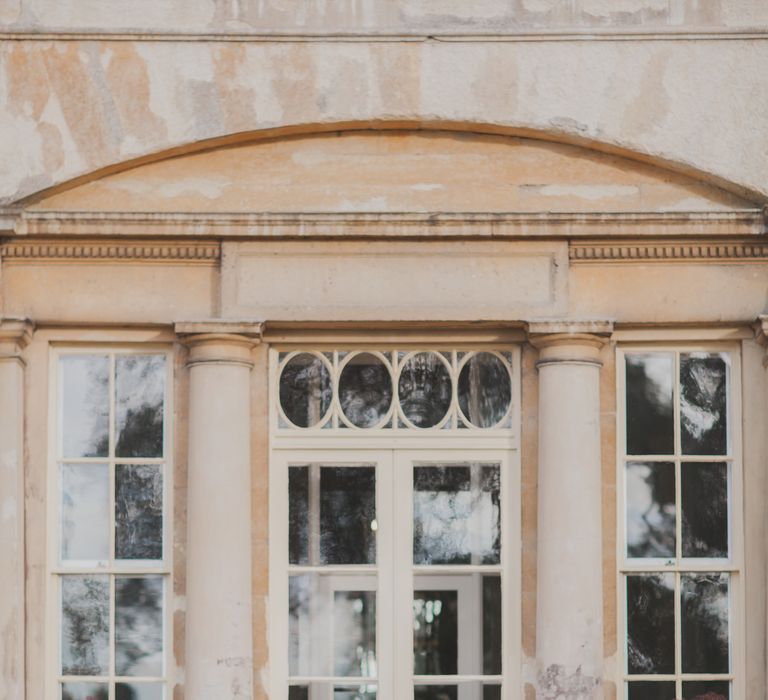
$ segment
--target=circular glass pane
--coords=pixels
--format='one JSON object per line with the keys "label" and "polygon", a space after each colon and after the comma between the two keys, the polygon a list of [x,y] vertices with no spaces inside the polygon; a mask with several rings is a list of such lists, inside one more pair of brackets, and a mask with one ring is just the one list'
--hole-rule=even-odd
{"label": "circular glass pane", "polygon": [[459,407],[466,418],[474,427],[485,428],[492,427],[499,423],[506,414],[511,404],[511,387],[510,376],[506,366],[499,357],[487,352],[474,354],[463,366],[459,374],[458,393]]}
{"label": "circular glass pane", "polygon": [[402,368],[398,385],[400,405],[405,416],[414,426],[422,428],[433,427],[442,421],[449,409],[451,398],[451,379],[447,366],[436,353],[423,352],[410,357]]}
{"label": "circular glass pane", "polygon": [[344,416],[354,425],[363,428],[373,427],[380,423],[389,410],[393,393],[391,376],[387,367],[380,358],[370,353],[362,353],[352,357],[342,370],[339,381],[339,399]]}
{"label": "circular glass pane", "polygon": [[280,378],[280,403],[285,416],[297,427],[312,427],[318,424],[326,414],[330,406],[332,397],[332,385],[329,371],[325,363],[318,357],[309,353],[300,353],[289,360],[283,369]]}

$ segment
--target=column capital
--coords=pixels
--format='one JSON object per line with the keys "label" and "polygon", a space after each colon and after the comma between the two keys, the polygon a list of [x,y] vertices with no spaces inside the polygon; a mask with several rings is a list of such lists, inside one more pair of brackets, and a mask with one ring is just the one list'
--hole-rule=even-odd
{"label": "column capital", "polygon": [[583,320],[540,320],[530,321],[527,325],[529,342],[541,352],[537,367],[550,364],[567,363],[590,364],[600,366],[599,355],[601,348],[608,342],[613,331],[613,320]]}
{"label": "column capital", "polygon": [[176,322],[175,331],[181,343],[189,348],[190,354],[187,367],[203,364],[234,364],[252,367],[251,350],[261,342],[263,323],[257,322],[235,321],[213,319],[204,321]]}
{"label": "column capital", "polygon": [[753,325],[755,332],[755,336],[758,342],[768,350],[768,315],[759,315]]}
{"label": "column capital", "polygon": [[28,319],[24,318],[4,317],[0,317],[0,361],[9,360],[22,361],[21,354],[23,350],[31,341],[34,330],[34,324]]}

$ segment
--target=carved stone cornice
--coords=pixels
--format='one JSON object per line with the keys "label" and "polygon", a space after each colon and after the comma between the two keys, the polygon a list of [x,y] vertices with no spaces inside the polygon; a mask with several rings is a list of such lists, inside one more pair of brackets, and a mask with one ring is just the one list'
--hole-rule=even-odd
{"label": "carved stone cornice", "polygon": [[6,242],[0,246],[0,258],[6,263],[35,261],[40,262],[74,261],[133,262],[150,263],[217,264],[221,256],[220,244],[216,242],[184,241],[157,242],[129,241],[49,241],[34,241],[27,240]]}
{"label": "carved stone cornice", "polygon": [[569,257],[572,263],[625,263],[640,262],[644,263],[663,262],[718,262],[725,261],[737,263],[760,262],[768,261],[768,242],[758,241],[686,241],[664,242],[649,241],[615,242],[598,241],[594,242],[574,242],[569,247]]}
{"label": "carved stone cornice", "polygon": [[257,238],[326,238],[357,237],[391,239],[406,237],[430,239],[464,237],[491,238],[537,237],[628,237],[757,236],[766,232],[766,213],[760,209],[720,211],[658,212],[347,212],[116,212],[20,210],[0,209],[0,229],[5,229],[9,236],[85,236],[90,237],[147,236]]}

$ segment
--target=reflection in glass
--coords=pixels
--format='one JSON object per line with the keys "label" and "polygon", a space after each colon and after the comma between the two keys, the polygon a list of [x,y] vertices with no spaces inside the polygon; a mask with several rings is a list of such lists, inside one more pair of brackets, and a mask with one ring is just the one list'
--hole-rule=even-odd
{"label": "reflection in glass", "polygon": [[632,681],[627,684],[628,688],[627,700],[676,700],[676,693],[675,682],[671,681],[662,681],[658,682],[650,681]]}
{"label": "reflection in glass", "polygon": [[61,700],[108,700],[108,685],[104,683],[80,682],[62,683],[62,689]]}
{"label": "reflection in glass", "polygon": [[344,366],[339,379],[339,399],[342,410],[347,419],[354,425],[363,428],[373,427],[380,423],[389,410],[392,400],[392,380],[389,370],[380,358],[370,353],[361,353],[356,355]]}
{"label": "reflection in glass", "polygon": [[61,464],[61,560],[102,561],[109,559],[109,473],[107,464]]}
{"label": "reflection in glass", "polygon": [[688,681],[682,683],[683,696],[683,700],[729,700],[730,696],[730,683],[727,681]]}
{"label": "reflection in glass", "polygon": [[478,681],[466,681],[453,685],[417,685],[414,689],[414,700],[501,700],[501,686],[497,684],[484,684]]}
{"label": "reflection in glass", "polygon": [[500,560],[500,466],[474,463],[470,465],[414,467],[413,512],[413,545],[414,565],[442,564],[498,564]]}
{"label": "reflection in glass", "polygon": [[728,505],[728,466],[724,463],[684,463],[681,471],[682,545],[684,557],[697,557],[726,558],[728,554],[728,536],[729,528]]}
{"label": "reflection in glass", "polygon": [[117,355],[116,360],[115,390],[116,394],[116,457],[131,457],[156,458],[163,456],[163,417],[165,382],[165,357],[161,355]]}
{"label": "reflection in glass", "polygon": [[627,576],[627,668],[629,674],[651,674],[674,673],[675,667],[674,574],[648,574]]}
{"label": "reflection in glass", "polygon": [[681,597],[682,669],[683,673],[729,673],[729,574],[719,573],[706,573],[704,574],[683,574],[681,578]]}
{"label": "reflection in glass", "polygon": [[628,354],[626,358],[626,453],[632,455],[672,454],[674,450],[673,405],[673,356],[666,354]]}
{"label": "reflection in glass", "polygon": [[[357,576],[304,574],[289,577],[289,671],[291,676],[361,676],[372,677],[376,675],[376,576]],[[356,586],[357,590],[348,590]]]}
{"label": "reflection in glass", "polygon": [[704,353],[682,354],[680,360],[680,409],[682,450],[684,454],[701,455],[718,455],[727,454],[727,355],[708,355]]}
{"label": "reflection in glass", "polygon": [[163,577],[115,577],[115,663],[117,675],[136,676],[161,676],[163,671]]}
{"label": "reflection in glass", "polygon": [[375,685],[354,687],[340,686],[334,687],[333,700],[376,700],[377,696],[376,687]]}
{"label": "reflection in glass", "polygon": [[449,409],[452,389],[450,375],[447,367],[438,354],[431,352],[422,352],[414,355],[406,361],[401,371],[398,386],[400,404],[405,417],[415,426],[421,428],[433,427],[442,421]]}
{"label": "reflection in glass", "polygon": [[115,555],[117,559],[128,560],[160,560],[163,555],[163,490],[161,465],[116,465],[115,480]]}
{"label": "reflection in glass", "polygon": [[458,687],[455,685],[420,685],[414,687],[414,700],[458,700]]}
{"label": "reflection in glass", "polygon": [[65,458],[92,457],[108,456],[109,446],[109,374],[110,362],[108,356],[92,355],[67,355],[60,358],[62,392],[61,415],[62,453]]}
{"label": "reflection in glass", "polygon": [[289,527],[288,531],[289,547],[289,564],[309,564],[309,486],[310,466],[295,466],[289,468],[289,478],[288,482],[289,494]]}
{"label": "reflection in glass", "polygon": [[162,684],[152,683],[116,683],[116,691],[115,700],[163,700],[163,688]]}
{"label": "reflection in glass", "polygon": [[321,467],[320,472],[320,563],[325,565],[340,564],[373,564],[376,560],[374,523],[375,519],[375,494],[376,476],[374,467]]}
{"label": "reflection in glass", "polygon": [[626,536],[628,557],[674,557],[676,541],[675,470],[674,463],[631,462],[626,465]]}
{"label": "reflection in glass", "polygon": [[61,658],[63,675],[104,675],[108,673],[109,661],[109,577],[102,575],[94,576],[66,576],[61,578]]}
{"label": "reflection in glass", "polygon": [[290,686],[288,694],[288,700],[309,700],[309,686]]}
{"label": "reflection in glass", "polygon": [[458,382],[458,400],[461,411],[472,425],[482,428],[492,427],[499,423],[506,414],[511,403],[511,383],[509,371],[504,363],[497,356],[487,352],[481,352],[471,356],[461,369]]}
{"label": "reflection in glass", "polygon": [[413,616],[414,636],[414,674],[419,675],[451,675],[455,674],[478,675],[495,675],[501,673],[501,581],[499,575],[472,573],[416,576],[414,582]]}
{"label": "reflection in glass", "polygon": [[332,386],[330,373],[324,362],[318,357],[309,353],[300,353],[292,358],[284,367],[281,374],[279,390],[281,407],[286,417],[297,427],[311,427],[317,425],[325,416],[330,406],[332,397]]}

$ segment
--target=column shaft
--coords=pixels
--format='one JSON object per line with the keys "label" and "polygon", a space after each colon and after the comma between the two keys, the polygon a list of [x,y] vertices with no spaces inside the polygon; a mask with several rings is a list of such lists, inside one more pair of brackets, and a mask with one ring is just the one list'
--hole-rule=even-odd
{"label": "column shaft", "polygon": [[24,364],[19,354],[30,338],[31,324],[24,321],[0,320],[0,628],[0,697],[21,700],[25,697],[24,609],[25,605],[24,508],[24,453],[23,430],[24,402]]}
{"label": "column shaft", "polygon": [[191,336],[187,343],[190,347],[190,401],[189,412],[187,590],[186,621],[186,700],[252,699],[253,648],[252,644],[250,402],[250,356],[254,341],[243,336],[219,334]]}
{"label": "column shaft", "polygon": [[600,366],[597,355],[604,340],[594,335],[568,333],[532,337],[532,342],[540,348],[539,373],[539,430],[537,568],[537,651],[539,700],[567,697],[573,700],[602,698],[603,645],[601,444],[600,439]]}

